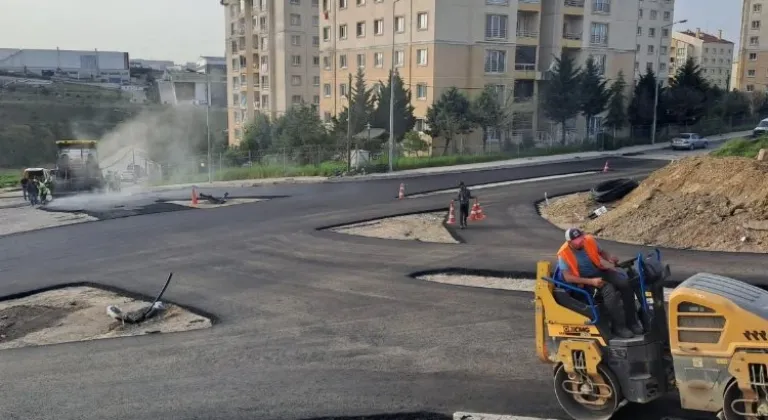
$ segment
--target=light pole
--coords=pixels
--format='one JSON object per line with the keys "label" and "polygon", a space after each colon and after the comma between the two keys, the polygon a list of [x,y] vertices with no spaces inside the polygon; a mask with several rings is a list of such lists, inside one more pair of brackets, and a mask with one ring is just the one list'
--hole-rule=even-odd
{"label": "light pole", "polygon": [[392,44],[391,59],[390,80],[390,84],[389,135],[389,172],[393,172],[394,148],[394,103],[395,99],[394,90],[395,54],[395,35],[397,31],[397,27],[395,15],[396,5],[400,0],[394,0],[392,14]]}
{"label": "light pole", "polygon": [[212,158],[210,124],[210,116],[211,94],[211,88],[210,73],[206,70],[206,107],[207,149],[208,182],[212,184],[212,169],[211,164]]}
{"label": "light pole", "polygon": [[[656,63],[657,72],[656,77],[657,77],[655,89],[654,94],[654,102],[653,115],[651,139],[652,144],[655,144],[656,138],[656,134],[658,114],[658,104],[660,92],[660,86],[663,82],[663,80],[658,80],[659,75],[660,71],[659,70],[661,59],[661,46],[663,37],[663,33],[660,33],[659,36],[658,53],[658,57]],[[680,23],[686,23],[688,19],[683,19],[685,20],[676,21],[661,27],[662,30],[673,26]]]}

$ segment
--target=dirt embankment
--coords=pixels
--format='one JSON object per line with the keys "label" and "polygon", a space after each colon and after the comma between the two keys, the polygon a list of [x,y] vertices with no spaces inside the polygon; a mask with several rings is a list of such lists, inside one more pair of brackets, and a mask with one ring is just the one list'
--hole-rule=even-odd
{"label": "dirt embankment", "polygon": [[631,193],[618,202],[607,205],[609,212],[592,221],[585,216],[600,205],[590,200],[588,194],[583,193],[551,200],[549,208],[542,208],[542,215],[560,227],[577,225],[598,236],[623,242],[688,249],[768,253],[768,163],[745,158],[700,156],[677,161],[655,172]]}

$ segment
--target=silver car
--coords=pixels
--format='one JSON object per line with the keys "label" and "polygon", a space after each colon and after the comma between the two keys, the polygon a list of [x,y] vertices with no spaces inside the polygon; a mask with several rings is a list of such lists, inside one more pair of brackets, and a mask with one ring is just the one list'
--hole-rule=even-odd
{"label": "silver car", "polygon": [[676,150],[683,149],[691,150],[708,147],[708,140],[696,133],[681,133],[671,141],[671,147]]}

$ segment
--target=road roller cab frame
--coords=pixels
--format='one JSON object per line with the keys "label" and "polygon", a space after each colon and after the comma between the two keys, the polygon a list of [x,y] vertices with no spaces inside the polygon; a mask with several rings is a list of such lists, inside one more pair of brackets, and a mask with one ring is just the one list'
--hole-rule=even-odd
{"label": "road roller cab frame", "polygon": [[663,284],[670,274],[669,267],[662,264],[660,252],[656,251],[621,263],[617,266],[626,270],[632,284],[644,298],[640,303],[639,313],[646,333],[627,340],[611,336],[609,319],[597,294],[565,282],[558,269],[552,274],[550,262],[538,262],[535,292],[536,349],[539,360],[553,365],[555,394],[561,406],[571,418],[578,420],[608,419],[626,403],[647,403],[673,392],[678,391],[682,408],[716,413],[726,420],[768,420],[768,292],[737,280],[705,273],[696,274],[677,286],[669,297],[669,322],[664,301]]}

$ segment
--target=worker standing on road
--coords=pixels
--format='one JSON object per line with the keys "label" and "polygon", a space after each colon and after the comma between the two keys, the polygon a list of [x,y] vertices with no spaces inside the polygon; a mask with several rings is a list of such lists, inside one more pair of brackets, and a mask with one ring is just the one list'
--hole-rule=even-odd
{"label": "worker standing on road", "polygon": [[602,259],[617,265],[619,260],[601,248],[596,239],[591,235],[585,234],[577,228],[569,228],[565,233],[566,242],[561,246],[557,254],[558,258],[558,265],[566,282],[589,288],[594,292],[599,292],[612,320],[612,327],[613,333],[622,338],[629,338],[643,333],[643,329],[639,321],[635,304],[635,296],[626,274],[622,271],[612,267],[607,267],[603,264]]}
{"label": "worker standing on road", "polygon": [[45,205],[47,203],[47,199],[50,192],[50,191],[46,182],[42,181],[37,181],[38,185],[39,192],[41,204]]}
{"label": "worker standing on road", "polygon": [[459,204],[460,222],[460,228],[463,229],[467,227],[467,220],[469,213],[469,207],[470,201],[473,197],[470,190],[466,186],[463,181],[459,184],[458,200]]}
{"label": "worker standing on road", "polygon": [[25,174],[20,181],[23,194],[23,198],[26,202],[28,199],[28,184],[29,180],[26,176],[26,174]]}
{"label": "worker standing on road", "polygon": [[38,204],[39,191],[36,180],[33,178],[29,180],[27,186],[28,190],[27,192],[29,200],[31,205],[35,205]]}

